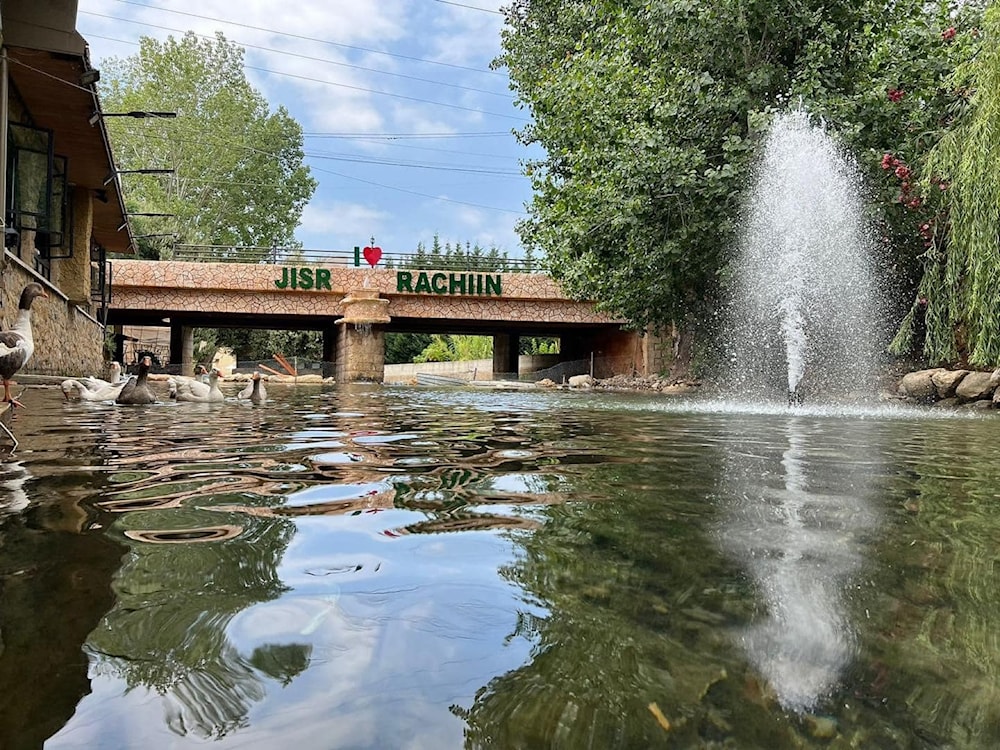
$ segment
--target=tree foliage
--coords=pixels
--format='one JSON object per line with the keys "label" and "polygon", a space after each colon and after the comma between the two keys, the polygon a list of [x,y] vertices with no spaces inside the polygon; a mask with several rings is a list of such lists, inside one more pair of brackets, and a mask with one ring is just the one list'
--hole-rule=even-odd
{"label": "tree foliage", "polygon": [[493,339],[489,336],[433,334],[429,345],[412,360],[417,363],[432,362],[457,361],[468,361],[492,358],[493,350]]}
{"label": "tree foliage", "polygon": [[[506,251],[502,251],[494,244],[487,250],[477,243],[457,241],[453,244],[447,241],[442,243],[440,235],[434,234],[430,248],[422,242],[418,242],[414,254],[399,264],[399,268],[430,270],[456,270],[510,272],[528,272],[540,270],[541,265],[529,249],[523,258],[511,259]],[[387,262],[387,268],[395,267],[392,262]]]}
{"label": "tree foliage", "polygon": [[928,203],[933,213],[927,220],[927,251],[923,254],[923,274],[915,301],[894,343],[897,350],[907,349],[917,317],[923,316],[926,333],[922,349],[931,363],[964,363],[980,367],[1000,366],[1000,180],[996,167],[1000,162],[1000,19],[1000,6],[993,5],[984,14],[982,28],[964,29],[965,35],[984,40],[966,52],[966,61],[957,68],[949,80],[964,106],[956,109],[954,126],[949,128],[927,156],[921,171],[921,190],[937,199]]}
{"label": "tree foliage", "polygon": [[[535,191],[529,218],[519,226],[523,245],[545,254],[551,272],[572,295],[600,300],[602,308],[641,327],[679,320],[697,303],[713,298],[726,276],[757,142],[774,111],[800,101],[860,153],[862,163],[874,177],[886,150],[908,155],[915,163],[945,126],[954,99],[942,84],[954,62],[956,44],[945,44],[940,34],[955,4],[929,5],[918,0],[875,1],[697,0],[570,2],[559,0],[517,0],[505,9],[507,22],[499,64],[507,67],[521,103],[530,110],[534,121],[519,134],[523,142],[543,145],[547,156],[525,165]],[[884,235],[900,258],[889,270],[903,280],[922,248],[918,219],[898,197],[900,184],[878,184],[895,204],[887,215]],[[962,14],[975,15],[982,3],[962,3]]]}
{"label": "tree foliage", "polygon": [[415,333],[390,333],[385,333],[385,364],[404,364],[413,362],[415,357],[421,354],[431,342],[431,334]]}
{"label": "tree foliage", "polygon": [[[163,41],[142,37],[139,51],[131,57],[106,60],[102,67],[101,94],[105,112],[176,112],[176,118],[106,118],[119,170],[174,169],[174,175],[122,174],[124,196],[129,212],[170,214],[166,217],[138,217],[133,220],[137,235],[168,234],[181,243],[226,246],[295,246],[294,234],[303,209],[317,186],[304,163],[302,128],[282,106],[272,112],[263,96],[244,77],[244,50],[218,33],[214,39],[202,39],[189,32],[180,39],[169,37]],[[144,257],[156,257],[170,243],[150,237],[141,247]]]}

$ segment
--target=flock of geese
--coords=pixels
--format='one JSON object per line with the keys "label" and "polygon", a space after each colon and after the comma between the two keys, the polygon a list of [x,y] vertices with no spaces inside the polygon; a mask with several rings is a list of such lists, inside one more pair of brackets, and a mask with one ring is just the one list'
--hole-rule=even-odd
{"label": "flock of geese", "polygon": [[[137,374],[128,378],[123,377],[121,365],[112,362],[112,380],[90,377],[64,380],[60,387],[67,400],[72,397],[90,401],[113,401],[120,404],[137,405],[157,403],[159,398],[147,380],[152,359],[147,355],[140,361]],[[23,288],[15,321],[11,329],[0,331],[0,376],[4,389],[3,401],[15,406],[23,406],[11,395],[10,386],[12,377],[23,368],[35,351],[31,321],[31,307],[35,299],[49,297],[42,285],[34,281]],[[222,373],[214,367],[211,371],[201,365],[195,377],[172,377],[167,380],[169,398],[179,401],[200,402],[222,402],[226,397],[218,386]],[[259,372],[255,372],[247,386],[237,394],[237,400],[260,404],[268,398]]]}
{"label": "flock of geese", "polygon": [[[147,356],[140,361],[137,374],[125,379],[120,366],[116,361],[111,364],[112,377],[110,381],[92,377],[65,380],[61,385],[62,392],[67,400],[73,397],[89,401],[114,401],[119,404],[138,405],[157,403],[160,399],[148,380],[151,359]],[[226,397],[218,385],[223,376],[216,367],[209,370],[199,364],[199,372],[193,377],[172,376],[166,381],[169,398],[180,402],[215,403],[224,401]],[[258,404],[267,400],[266,390],[259,372],[254,372],[250,382],[237,395],[237,400]]]}

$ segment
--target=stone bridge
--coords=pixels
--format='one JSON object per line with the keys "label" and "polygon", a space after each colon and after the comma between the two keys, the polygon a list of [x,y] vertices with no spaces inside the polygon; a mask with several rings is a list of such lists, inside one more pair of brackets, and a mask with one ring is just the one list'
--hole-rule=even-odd
{"label": "stone bridge", "polygon": [[383,381],[385,332],[419,332],[490,335],[494,338],[494,373],[517,373],[518,339],[523,336],[546,336],[560,339],[560,360],[593,359],[597,378],[621,372],[653,373],[659,368],[657,341],[622,330],[621,322],[595,311],[594,303],[567,298],[553,280],[543,274],[370,268],[322,264],[277,265],[269,264],[118,260],[112,262],[112,296],[107,318],[108,325],[169,326],[171,333],[170,362],[180,363],[182,372],[190,372],[193,361],[193,327],[215,327],[317,330],[323,332],[325,365],[339,382]]}

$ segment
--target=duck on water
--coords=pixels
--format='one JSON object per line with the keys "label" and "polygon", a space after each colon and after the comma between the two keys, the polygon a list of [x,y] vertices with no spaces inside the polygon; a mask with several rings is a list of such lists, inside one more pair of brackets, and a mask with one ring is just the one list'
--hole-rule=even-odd
{"label": "duck on water", "polygon": [[137,375],[130,378],[121,391],[116,399],[117,404],[138,405],[149,404],[158,402],[157,396],[147,381],[148,374],[152,361],[148,355],[140,361]]}

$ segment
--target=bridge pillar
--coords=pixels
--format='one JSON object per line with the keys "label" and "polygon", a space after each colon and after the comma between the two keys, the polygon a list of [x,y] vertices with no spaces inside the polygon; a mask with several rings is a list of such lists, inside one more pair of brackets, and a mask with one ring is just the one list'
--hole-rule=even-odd
{"label": "bridge pillar", "polygon": [[390,301],[379,297],[378,291],[365,289],[351,292],[341,302],[344,314],[336,323],[342,327],[337,339],[335,377],[338,382],[370,382],[381,383],[384,379],[385,347],[385,327],[391,320],[386,311]]}
{"label": "bridge pillar", "polygon": [[178,374],[192,377],[194,373],[193,363],[194,357],[194,327],[171,324],[170,331],[170,364],[180,364],[180,370]]}
{"label": "bridge pillar", "polygon": [[493,377],[512,374],[516,377],[519,371],[519,337],[514,334],[494,334],[493,339]]}
{"label": "bridge pillar", "polygon": [[358,325],[349,323],[344,325],[337,339],[337,351],[335,361],[335,378],[338,383],[352,383],[359,382],[382,383],[384,379],[384,325],[362,324]]}
{"label": "bridge pillar", "polygon": [[340,330],[335,326],[322,330],[322,342],[323,346],[322,359],[322,375],[324,378],[336,376],[335,370],[337,358],[336,354],[337,350],[337,343]]}

